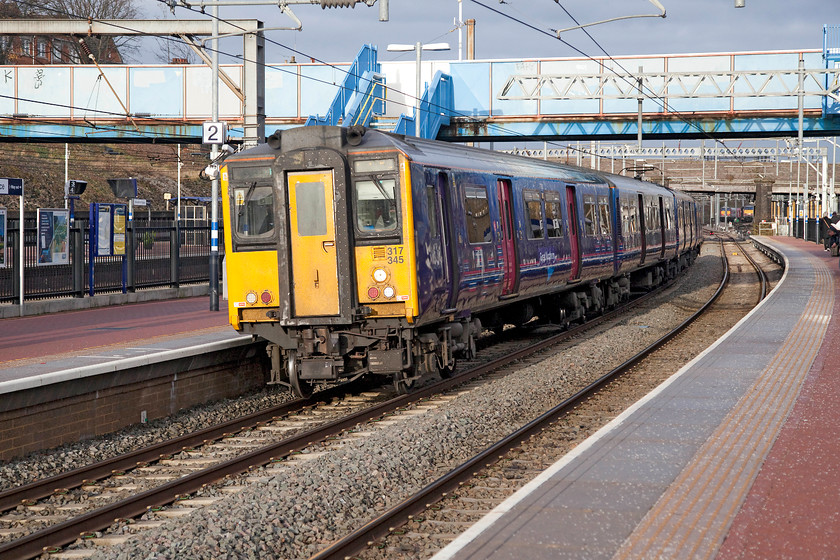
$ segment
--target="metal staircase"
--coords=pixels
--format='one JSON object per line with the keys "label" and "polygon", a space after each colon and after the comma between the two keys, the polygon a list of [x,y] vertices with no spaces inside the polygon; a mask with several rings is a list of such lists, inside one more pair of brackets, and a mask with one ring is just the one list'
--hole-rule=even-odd
{"label": "metal staircase", "polygon": [[454,93],[452,77],[439,71],[435,75],[430,86],[426,88],[419,105],[419,111],[415,109],[415,114],[412,118],[402,113],[393,131],[399,134],[412,135],[435,140],[441,127],[449,124],[453,113],[454,101]]}
{"label": "metal staircase", "polygon": [[393,118],[383,117],[385,110],[385,79],[377,59],[377,48],[372,45],[364,45],[359,52],[332,103],[324,116],[314,115],[308,118],[305,125],[333,125],[349,126],[358,125],[385,130],[391,130],[395,133],[432,139],[436,138],[442,126],[448,125],[453,112],[454,100],[453,79],[447,74],[437,71],[430,85],[426,89],[414,116],[401,115],[395,124]]}
{"label": "metal staircase", "polygon": [[381,67],[377,60],[377,50],[375,46],[366,44],[362,47],[357,55],[325,116],[315,115],[307,119],[305,126],[320,125],[337,125],[350,126],[356,124],[367,126],[374,114],[380,114],[384,112],[384,77],[381,73]]}

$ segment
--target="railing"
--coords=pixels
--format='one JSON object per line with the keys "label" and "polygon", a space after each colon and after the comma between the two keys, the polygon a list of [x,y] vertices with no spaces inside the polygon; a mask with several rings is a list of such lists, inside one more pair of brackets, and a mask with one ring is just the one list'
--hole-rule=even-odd
{"label": "railing", "polygon": [[450,118],[453,114],[454,100],[454,91],[452,77],[439,71],[435,75],[431,84],[424,92],[413,117],[401,114],[394,129],[394,133],[430,139],[435,139],[441,127],[450,123]]}
{"label": "railing", "polygon": [[449,125],[454,105],[454,93],[452,77],[439,71],[433,77],[432,83],[427,89],[421,100],[419,108],[419,114],[417,118],[418,136],[424,138],[435,139],[442,125]]}
{"label": "railing", "polygon": [[[135,221],[130,229],[126,245],[127,256],[111,256],[93,257],[94,279],[91,287],[88,219],[76,219],[75,226],[71,229],[69,249],[69,265],[38,265],[37,226],[34,214],[25,218],[24,237],[24,300],[32,300],[66,296],[82,297],[91,293],[110,293],[162,286],[176,287],[188,283],[203,283],[209,281],[210,225],[179,225],[171,220]],[[0,302],[14,302],[19,300],[19,219],[9,216],[5,242],[6,248],[4,267],[0,268]]]}
{"label": "railing", "polygon": [[377,50],[375,46],[366,44],[361,48],[331,104],[323,118],[319,115],[309,117],[306,122],[306,126],[319,125],[337,125],[345,115],[345,110],[353,95],[359,92],[362,79],[366,72],[380,73],[380,66],[377,60]]}
{"label": "railing", "polygon": [[360,82],[359,91],[348,106],[342,126],[348,126],[359,125],[367,127],[370,123],[374,114],[384,114],[385,79],[383,75],[372,71],[367,71]]}

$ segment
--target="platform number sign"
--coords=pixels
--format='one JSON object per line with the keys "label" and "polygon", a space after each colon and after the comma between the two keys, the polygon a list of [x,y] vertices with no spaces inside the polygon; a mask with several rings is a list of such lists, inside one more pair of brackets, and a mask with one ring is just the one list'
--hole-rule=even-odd
{"label": "platform number sign", "polygon": [[203,131],[202,144],[221,145],[226,143],[227,135],[227,123],[223,122],[205,122],[203,125]]}

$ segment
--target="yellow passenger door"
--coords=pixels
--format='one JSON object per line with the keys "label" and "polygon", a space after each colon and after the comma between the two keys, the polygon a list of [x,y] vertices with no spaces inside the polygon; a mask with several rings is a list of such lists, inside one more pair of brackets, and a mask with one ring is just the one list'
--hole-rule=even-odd
{"label": "yellow passenger door", "polygon": [[339,315],[338,265],[336,247],[335,223],[333,207],[333,180],[332,171],[289,173],[288,180],[291,250],[292,254],[292,293],[294,312],[296,317]]}

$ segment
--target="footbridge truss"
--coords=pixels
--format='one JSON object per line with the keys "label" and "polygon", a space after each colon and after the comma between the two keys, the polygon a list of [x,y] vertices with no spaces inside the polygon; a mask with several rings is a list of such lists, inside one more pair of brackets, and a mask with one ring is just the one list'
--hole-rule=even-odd
{"label": "footbridge truss", "polygon": [[[840,44],[822,49],[764,52],[657,55],[634,57],[542,59],[534,60],[423,61],[419,78],[433,90],[442,78],[453,94],[435,98],[423,96],[420,114],[435,116],[441,123],[431,134],[448,141],[636,140],[640,112],[644,139],[695,138],[758,138],[796,136],[801,128],[804,136],[840,136],[840,58]],[[211,70],[206,64],[170,64],[166,65],[110,65],[0,66],[0,141],[179,142],[201,142],[203,123],[210,120]],[[343,119],[352,103],[376,112],[366,116],[368,125],[393,131],[399,117],[415,108],[416,72],[415,62],[380,62],[366,79],[346,80],[347,72],[359,64],[265,63],[261,21],[243,21],[225,32],[243,35],[243,64],[223,65],[219,115],[228,125],[232,142],[253,142],[276,130],[318,121],[327,110]],[[207,23],[187,33],[147,22],[144,34],[208,35]],[[79,34],[87,34],[89,22],[79,22]],[[340,88],[353,89],[337,97]],[[417,131],[427,130],[418,120]]]}

